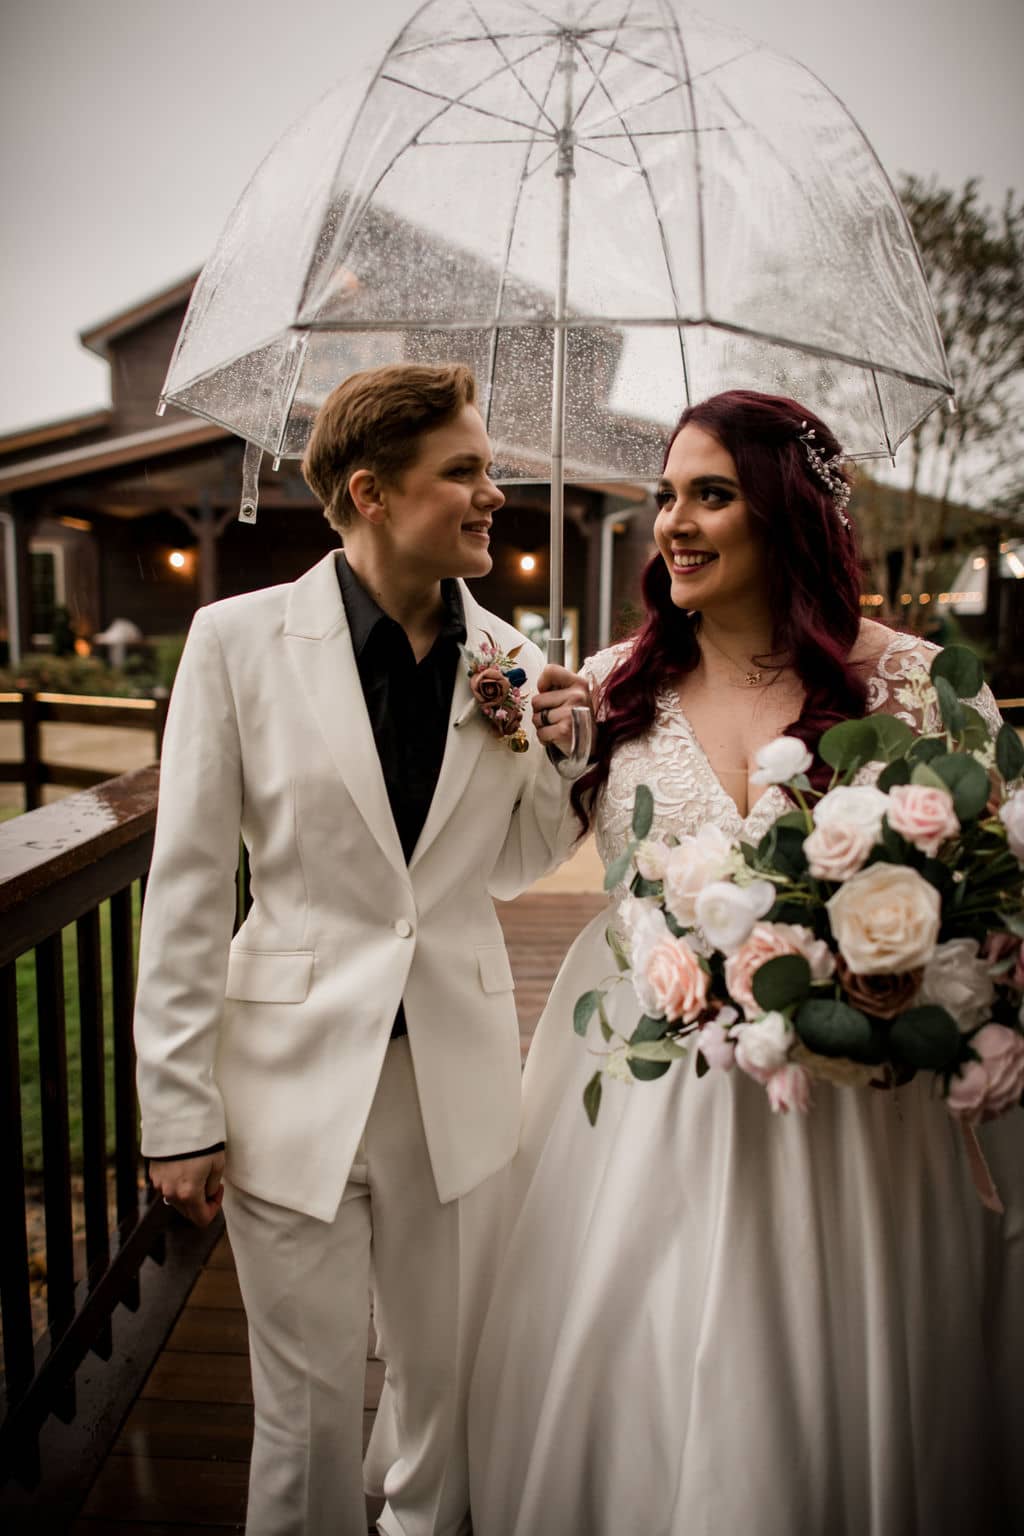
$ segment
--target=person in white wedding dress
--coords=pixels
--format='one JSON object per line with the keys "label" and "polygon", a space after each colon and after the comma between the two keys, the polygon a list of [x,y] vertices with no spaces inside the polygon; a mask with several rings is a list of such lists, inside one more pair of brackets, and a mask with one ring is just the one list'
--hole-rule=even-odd
{"label": "person in white wedding dress", "polygon": [[[474,1536],[968,1536],[1024,1530],[1023,1456],[1013,1443],[1024,1413],[1024,1113],[1016,1111],[981,1131],[1005,1215],[983,1209],[971,1181],[959,1130],[924,1074],[894,1093],[816,1083],[809,1114],[773,1115],[763,1088],[739,1070],[696,1077],[694,1052],[654,1083],[607,1082],[596,1127],[589,1126],[580,1098],[596,1062],[571,1027],[575,999],[616,972],[604,933],[621,890],[569,950],[539,1026],[526,1068],[521,1150],[506,1179],[503,1240],[475,1363],[468,1412]],[[636,636],[587,662],[602,718],[598,752],[581,797],[606,865],[626,846],[636,784],[654,790],[654,836],[694,833],[707,822],[754,842],[789,804],[779,787],[761,791],[750,780],[757,749],[784,732],[813,744],[835,721],[882,709],[931,727],[925,672],[935,647],[860,618],[858,562],[838,444],[825,424],[791,400],[734,391],[686,410],[670,444],[657,497],[656,554],[645,574],[646,621]],[[628,984],[611,992],[612,1021],[628,1036],[639,1011]],[[992,721],[996,708],[987,690],[974,702]]]}

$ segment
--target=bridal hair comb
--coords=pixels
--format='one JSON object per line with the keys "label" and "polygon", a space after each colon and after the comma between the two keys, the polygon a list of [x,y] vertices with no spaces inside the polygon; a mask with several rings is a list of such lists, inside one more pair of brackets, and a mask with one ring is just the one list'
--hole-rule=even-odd
{"label": "bridal hair comb", "polygon": [[810,468],[832,495],[840,524],[845,528],[850,527],[846,511],[852,492],[852,486],[842,473],[841,469],[843,455],[839,453],[826,460],[814,442],[815,430],[804,420],[800,424],[804,430],[798,437],[804,448]]}

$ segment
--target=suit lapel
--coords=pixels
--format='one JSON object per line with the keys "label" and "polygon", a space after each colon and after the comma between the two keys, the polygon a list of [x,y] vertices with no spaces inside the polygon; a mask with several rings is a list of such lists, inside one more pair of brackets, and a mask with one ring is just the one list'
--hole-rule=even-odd
{"label": "suit lapel", "polygon": [[[460,659],[454,688],[444,755],[440,773],[428,815],[410,861],[410,869],[414,868],[440,833],[463,797],[477,763],[481,751],[492,730],[480,712],[471,689],[466,667]],[[484,638],[483,612],[469,593],[464,582],[460,582],[467,632],[466,648],[477,651]]]}
{"label": "suit lapel", "polygon": [[347,790],[386,859],[403,871],[406,866],[364,700],[336,570],[336,556],[333,552],[296,582],[288,600],[284,639],[294,669]]}

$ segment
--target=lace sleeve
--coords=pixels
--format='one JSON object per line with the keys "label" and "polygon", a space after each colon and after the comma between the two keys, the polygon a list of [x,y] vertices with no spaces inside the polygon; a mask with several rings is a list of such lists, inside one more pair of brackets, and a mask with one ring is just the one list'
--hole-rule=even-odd
{"label": "lace sleeve", "polygon": [[624,641],[597,652],[585,660],[580,670],[582,675],[594,689],[596,713],[598,719],[603,718],[606,713],[604,697],[604,688],[619,662],[628,654],[632,647],[632,641]]}

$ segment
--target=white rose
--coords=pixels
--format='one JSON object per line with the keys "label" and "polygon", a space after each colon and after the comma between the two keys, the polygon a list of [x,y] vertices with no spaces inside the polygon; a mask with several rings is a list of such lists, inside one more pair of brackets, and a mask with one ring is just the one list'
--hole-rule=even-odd
{"label": "white rose", "polygon": [[663,878],[665,903],[679,924],[688,927],[694,925],[696,897],[706,885],[721,878],[731,867],[732,845],[724,833],[714,825],[708,823],[694,836],[685,836],[676,847],[669,849]]}
{"label": "white rose", "polygon": [[758,880],[742,887],[727,881],[713,881],[698,893],[695,903],[696,922],[711,946],[729,955],[746,940],[757,921],[769,911],[775,900],[775,890],[771,882]]}
{"label": "white rose", "polygon": [[666,859],[671,850],[668,844],[663,841],[653,839],[642,842],[635,852],[635,861],[637,869],[643,879],[653,882],[663,880]]}
{"label": "white rose", "polygon": [[833,932],[842,957],[852,972],[862,975],[898,973],[926,964],[934,951],[942,918],[938,891],[915,871],[900,865],[875,864],[854,874],[826,903]]}
{"label": "white rose", "polygon": [[870,833],[873,844],[881,835],[882,823],[889,806],[888,797],[875,786],[840,786],[827,792],[814,806],[812,813],[816,828],[836,824],[851,830],[855,828],[866,834]]}
{"label": "white rose", "polygon": [[1024,790],[1016,790],[1001,807],[998,814],[1006,829],[1009,847],[1018,860],[1024,863]]}
{"label": "white rose", "polygon": [[956,1019],[962,1031],[969,1031],[986,1021],[990,1017],[994,996],[994,986],[987,962],[980,958],[978,941],[967,938],[959,938],[939,944],[925,967],[918,1002],[941,1005]]}
{"label": "white rose", "polygon": [[756,784],[782,784],[808,771],[814,759],[803,741],[791,736],[780,736],[756,752],[757,771],[750,775],[750,782]]}
{"label": "white rose", "polygon": [[763,1084],[780,1068],[786,1064],[790,1050],[796,1040],[795,1031],[781,1013],[773,1011],[766,1014],[758,1022],[736,1027],[734,1033],[736,1043],[735,1060],[742,1070]]}
{"label": "white rose", "polygon": [[862,868],[876,839],[872,832],[854,824],[827,821],[815,827],[804,841],[803,850],[808,862],[809,872],[815,879],[843,881]]}
{"label": "white rose", "polygon": [[658,1012],[655,994],[646,976],[647,959],[655,946],[672,936],[659,905],[650,899],[642,899],[628,893],[620,903],[618,909],[619,920],[629,940],[632,984],[637,1001],[643,1012],[653,1016]]}

